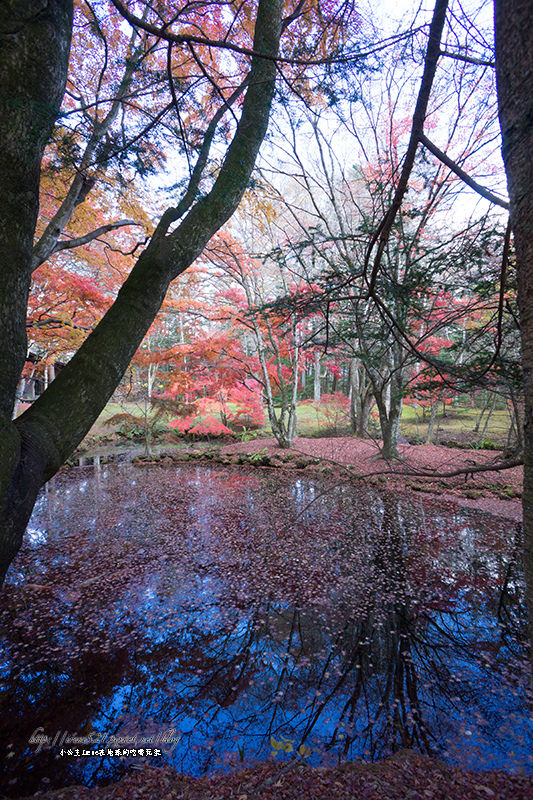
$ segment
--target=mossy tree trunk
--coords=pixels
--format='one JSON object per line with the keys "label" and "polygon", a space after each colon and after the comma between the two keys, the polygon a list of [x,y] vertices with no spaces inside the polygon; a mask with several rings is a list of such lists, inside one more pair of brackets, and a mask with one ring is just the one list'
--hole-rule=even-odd
{"label": "mossy tree trunk", "polygon": [[498,99],[503,155],[507,176],[511,221],[515,243],[517,266],[518,298],[521,331],[525,410],[524,415],[524,483],[523,498],[524,552],[531,649],[533,657],[533,156],[533,0],[495,0],[495,31]]}
{"label": "mossy tree trunk", "polygon": [[0,182],[1,186],[0,291],[1,358],[0,420],[0,581],[17,553],[39,489],[58,469],[81,441],[111,396],[159,309],[171,281],[191,265],[214,233],[232,216],[248,184],[260,146],[266,132],[276,77],[276,64],[272,57],[277,54],[281,29],[281,0],[259,0],[253,50],[266,56],[253,56],[240,121],[210,194],[195,202],[171,233],[169,227],[180,219],[179,206],[164,213],[146,250],[141,255],[110,309],[69,363],[34,404],[15,421],[11,420],[18,380],[26,357],[25,319],[30,281],[32,247],[38,208],[39,174],[43,151],[59,111],[65,87],[72,23],[72,0],[7,0],[0,9]]}
{"label": "mossy tree trunk", "polygon": [[59,111],[66,83],[73,13],[72,0],[50,0],[46,2],[7,0],[0,8],[0,180],[0,436],[0,572],[1,578],[18,549],[38,491],[44,458],[35,451],[26,431],[12,423],[17,388],[27,352],[26,314],[31,275],[31,258],[38,211],[40,170],[43,153]]}

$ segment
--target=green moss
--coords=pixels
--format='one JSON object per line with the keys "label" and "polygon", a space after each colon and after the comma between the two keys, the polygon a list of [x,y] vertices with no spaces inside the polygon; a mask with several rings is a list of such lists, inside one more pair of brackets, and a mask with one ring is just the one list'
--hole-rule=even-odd
{"label": "green moss", "polygon": [[483,491],[474,489],[467,489],[462,492],[462,493],[464,497],[471,499],[476,499],[480,497],[483,497],[484,495]]}

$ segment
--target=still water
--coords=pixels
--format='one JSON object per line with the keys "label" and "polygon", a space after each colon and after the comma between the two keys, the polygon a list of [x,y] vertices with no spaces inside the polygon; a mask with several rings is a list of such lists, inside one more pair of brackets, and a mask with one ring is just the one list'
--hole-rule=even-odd
{"label": "still water", "polygon": [[144,468],[110,467],[73,469],[56,477],[42,492],[29,526],[25,546],[10,571],[0,602],[2,627],[0,670],[2,792],[14,796],[69,784],[108,781],[141,762],[170,763],[180,771],[197,775],[256,759],[303,759],[327,766],[348,759],[376,760],[406,746],[468,768],[533,772],[532,697],[524,655],[526,623],[518,525],[447,504],[347,485],[329,486],[317,478],[200,466]]}

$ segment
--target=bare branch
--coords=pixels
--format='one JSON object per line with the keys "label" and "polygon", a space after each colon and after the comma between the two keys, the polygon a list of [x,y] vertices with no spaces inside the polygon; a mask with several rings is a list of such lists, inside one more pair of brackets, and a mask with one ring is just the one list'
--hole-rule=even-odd
{"label": "bare branch", "polygon": [[248,75],[243,81],[233,92],[227,100],[223,98],[224,103],[219,108],[213,116],[205,132],[200,150],[186,190],[176,207],[167,209],[163,215],[156,229],[154,236],[161,236],[166,234],[170,225],[182,217],[196,199],[199,187],[207,161],[212,143],[219,123],[228,109],[230,109],[243,92],[248,84]]}
{"label": "bare branch", "polygon": [[422,133],[419,138],[419,142],[425,146],[431,153],[463,181],[467,185],[480,195],[490,202],[507,210],[509,209],[509,203],[491,192],[487,189],[479,184],[472,178],[455,162],[451,159],[433,143]]}
{"label": "bare branch", "polygon": [[171,93],[174,110],[175,111],[178,122],[180,133],[187,162],[189,174],[191,174],[192,170],[189,152],[185,132],[183,127],[179,105],[174,83],[174,78],[172,74],[172,50],[173,44],[169,41],[167,48],[167,74],[169,86]]}
{"label": "bare branch", "polygon": [[283,19],[282,24],[282,31],[285,31],[301,14],[303,7],[305,3],[305,0],[300,0],[294,10],[288,16]]}
{"label": "bare branch", "polygon": [[[309,66],[333,63],[347,63],[368,56],[405,39],[410,38],[422,28],[407,31],[384,39],[365,52],[354,51],[350,53],[346,52],[341,56],[329,56],[319,59],[306,59],[285,57],[258,52],[252,48],[235,44],[225,39],[214,39],[191,33],[176,34],[168,30],[168,26],[159,27],[144,20],[132,13],[121,0],[110,0],[119,12],[134,28],[138,28],[163,40],[176,44],[196,44],[228,50],[251,57],[258,57],[279,63]],[[294,12],[285,19],[287,27],[297,18],[298,14]]]}
{"label": "bare branch", "polygon": [[126,219],[104,225],[80,237],[67,240],[62,240],[57,242],[52,253],[55,253],[63,250],[76,248],[96,239],[100,236],[112,230],[127,226],[134,226],[141,227],[140,224],[130,219]]}
{"label": "bare branch", "polygon": [[524,462],[523,458],[516,458],[512,459],[505,459],[484,465],[477,464],[470,467],[466,467],[446,472],[436,472],[430,470],[410,469],[408,472],[391,470],[390,472],[394,474],[404,474],[415,476],[433,478],[446,478],[455,477],[463,475],[472,475],[476,473],[505,470],[513,468],[518,466],[522,466]]}
{"label": "bare branch", "polygon": [[440,44],[445,22],[448,5],[448,0],[436,0],[429,36],[429,40],[424,63],[424,69],[414,113],[410,137],[402,169],[391,205],[371,240],[365,258],[365,275],[368,267],[374,245],[378,245],[371,276],[368,282],[368,289],[369,295],[373,295],[382,257],[389,238],[393,223],[407,190],[409,178],[413,168],[418,144],[422,134],[431,90],[440,53]]}
{"label": "bare branch", "polygon": [[31,266],[32,271],[47,259],[55,251],[60,235],[72,217],[74,211],[80,200],[80,195],[86,194],[87,184],[92,178],[88,171],[93,164],[93,160],[100,144],[113,125],[120,111],[124,97],[129,94],[135,72],[142,62],[146,54],[142,46],[135,47],[136,33],[131,36],[130,47],[130,58],[127,62],[111,107],[102,121],[94,120],[94,129],[87,143],[78,168],[64,199],[34,246]]}
{"label": "bare branch", "polygon": [[446,50],[441,50],[440,53],[443,56],[468,63],[495,68],[495,62],[479,58],[477,58],[456,53]]}
{"label": "bare branch", "polygon": [[54,329],[58,329],[66,327],[79,330],[89,331],[93,329],[88,326],[81,326],[71,322],[57,318],[48,318],[50,319],[26,322],[26,328],[39,328],[48,327]]}
{"label": "bare branch", "polygon": [[80,237],[67,240],[58,241],[53,252],[56,252],[67,249],[71,249],[85,244],[96,239],[100,236],[112,230],[127,226],[134,226],[141,227],[141,225],[134,220],[129,219],[125,219],[104,225]]}

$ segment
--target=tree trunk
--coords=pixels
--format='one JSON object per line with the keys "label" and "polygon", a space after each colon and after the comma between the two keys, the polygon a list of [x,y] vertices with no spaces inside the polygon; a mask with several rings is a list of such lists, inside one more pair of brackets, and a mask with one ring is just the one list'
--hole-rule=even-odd
{"label": "tree trunk", "polygon": [[356,436],[363,438],[368,438],[369,417],[373,398],[372,389],[366,374],[359,364],[357,359],[353,358],[350,362],[349,371],[350,388],[351,392],[350,407],[350,422],[352,433]]}
{"label": "tree trunk", "polygon": [[22,376],[17,387],[17,393],[13,413],[13,420],[18,414],[18,409],[21,402],[23,402],[26,385],[26,379]]}
{"label": "tree trunk", "polygon": [[488,392],[481,411],[477,419],[474,427],[473,432],[478,433],[480,425],[484,416],[488,409],[490,404],[491,398]]}
{"label": "tree trunk", "polygon": [[518,399],[517,400],[516,394],[512,386],[510,388],[510,395],[512,406],[512,421],[516,430],[516,449],[519,453],[523,453],[524,447],[523,425],[521,423],[521,416]]}
{"label": "tree trunk", "polygon": [[293,334],[295,341],[292,363],[293,369],[293,377],[292,390],[289,407],[288,418],[288,432],[291,445],[294,439],[297,435],[297,416],[298,392],[298,376],[300,353],[300,348],[296,341],[296,326],[294,326]]}
{"label": "tree trunk", "polygon": [[351,358],[349,366],[350,402],[350,423],[352,434],[356,435],[358,420],[361,414],[361,406],[360,387],[359,370],[358,363],[356,358]]}
{"label": "tree trunk", "polygon": [[38,210],[41,157],[57,117],[65,88],[72,26],[72,0],[50,0],[46,3],[35,3],[30,0],[2,3],[0,9],[0,176],[0,342],[0,373],[3,377],[0,395],[0,419],[4,425],[10,423],[20,374],[26,358],[26,313],[31,274],[30,262]]}
{"label": "tree trunk", "polygon": [[383,442],[381,452],[382,457],[386,459],[395,459],[399,457],[398,444],[399,429],[403,402],[403,378],[404,370],[400,363],[404,352],[399,348],[391,347],[390,358],[390,363],[391,372],[384,381],[381,373],[371,368],[367,370],[368,377],[372,385],[373,393],[378,409],[381,433]]}
{"label": "tree trunk", "polygon": [[507,178],[510,206],[510,215],[515,243],[524,386],[524,478],[523,501],[524,553],[527,601],[529,613],[531,654],[533,658],[533,158],[533,0],[495,0],[495,22],[496,68],[499,112],[502,137],[502,149]]}
{"label": "tree trunk", "polygon": [[433,439],[435,423],[438,409],[439,398],[438,395],[434,400],[432,397],[431,407],[430,418],[429,420],[425,443],[427,444],[431,444]]}
{"label": "tree trunk", "polygon": [[[383,394],[384,396],[384,402],[387,415],[391,414],[390,413],[391,407],[391,381],[390,379],[386,382]],[[390,366],[391,370],[393,369],[392,363]]]}
{"label": "tree trunk", "polygon": [[[117,386],[160,307],[170,282],[187,268],[201,252],[209,239],[232,216],[247,186],[267,127],[277,73],[274,59],[253,56],[240,120],[211,191],[195,203],[172,233],[169,227],[179,219],[179,206],[165,212],[146,250],[142,253],[110,309],[84,343],[37,401],[16,420],[11,421],[16,390],[26,355],[25,318],[30,277],[32,244],[38,207],[39,171],[43,150],[59,110],[65,87],[72,20],[72,0],[48,0],[36,14],[34,2],[11,2],[0,6],[0,128],[3,146],[0,152],[1,213],[0,238],[0,341],[9,343],[9,348],[0,348],[2,383],[0,401],[0,581],[18,550],[39,489],[79,444]],[[281,30],[281,0],[259,0],[253,48],[255,53],[277,55]]]}
{"label": "tree trunk", "polygon": [[53,0],[39,4],[23,1],[3,3],[0,9],[0,187],[0,367],[2,382],[0,389],[0,583],[19,546],[41,484],[42,458],[33,452],[33,445],[27,433],[19,428],[18,421],[12,421],[17,388],[27,352],[26,313],[31,274],[31,257],[38,210],[40,169],[43,153],[59,111],[66,83],[73,14],[72,0]]}
{"label": "tree trunk", "polygon": [[380,408],[380,424],[382,436],[382,442],[381,456],[387,460],[399,458],[398,441],[401,412],[401,405],[399,413],[394,403],[388,415],[383,414]]}
{"label": "tree trunk", "polygon": [[497,396],[494,394],[492,398],[492,403],[491,401],[490,407],[486,416],[484,422],[481,432],[478,439],[478,444],[481,444],[483,441],[492,415],[494,411],[497,399]]}
{"label": "tree trunk", "polygon": [[317,350],[314,355],[314,371],[313,394],[313,402],[317,403],[320,402],[321,396],[320,369],[320,354]]}
{"label": "tree trunk", "polygon": [[372,406],[373,396],[370,385],[368,386],[363,394],[361,404],[361,412],[359,417],[358,415],[356,432],[357,436],[364,438],[368,438],[369,434],[369,423],[370,411]]}

